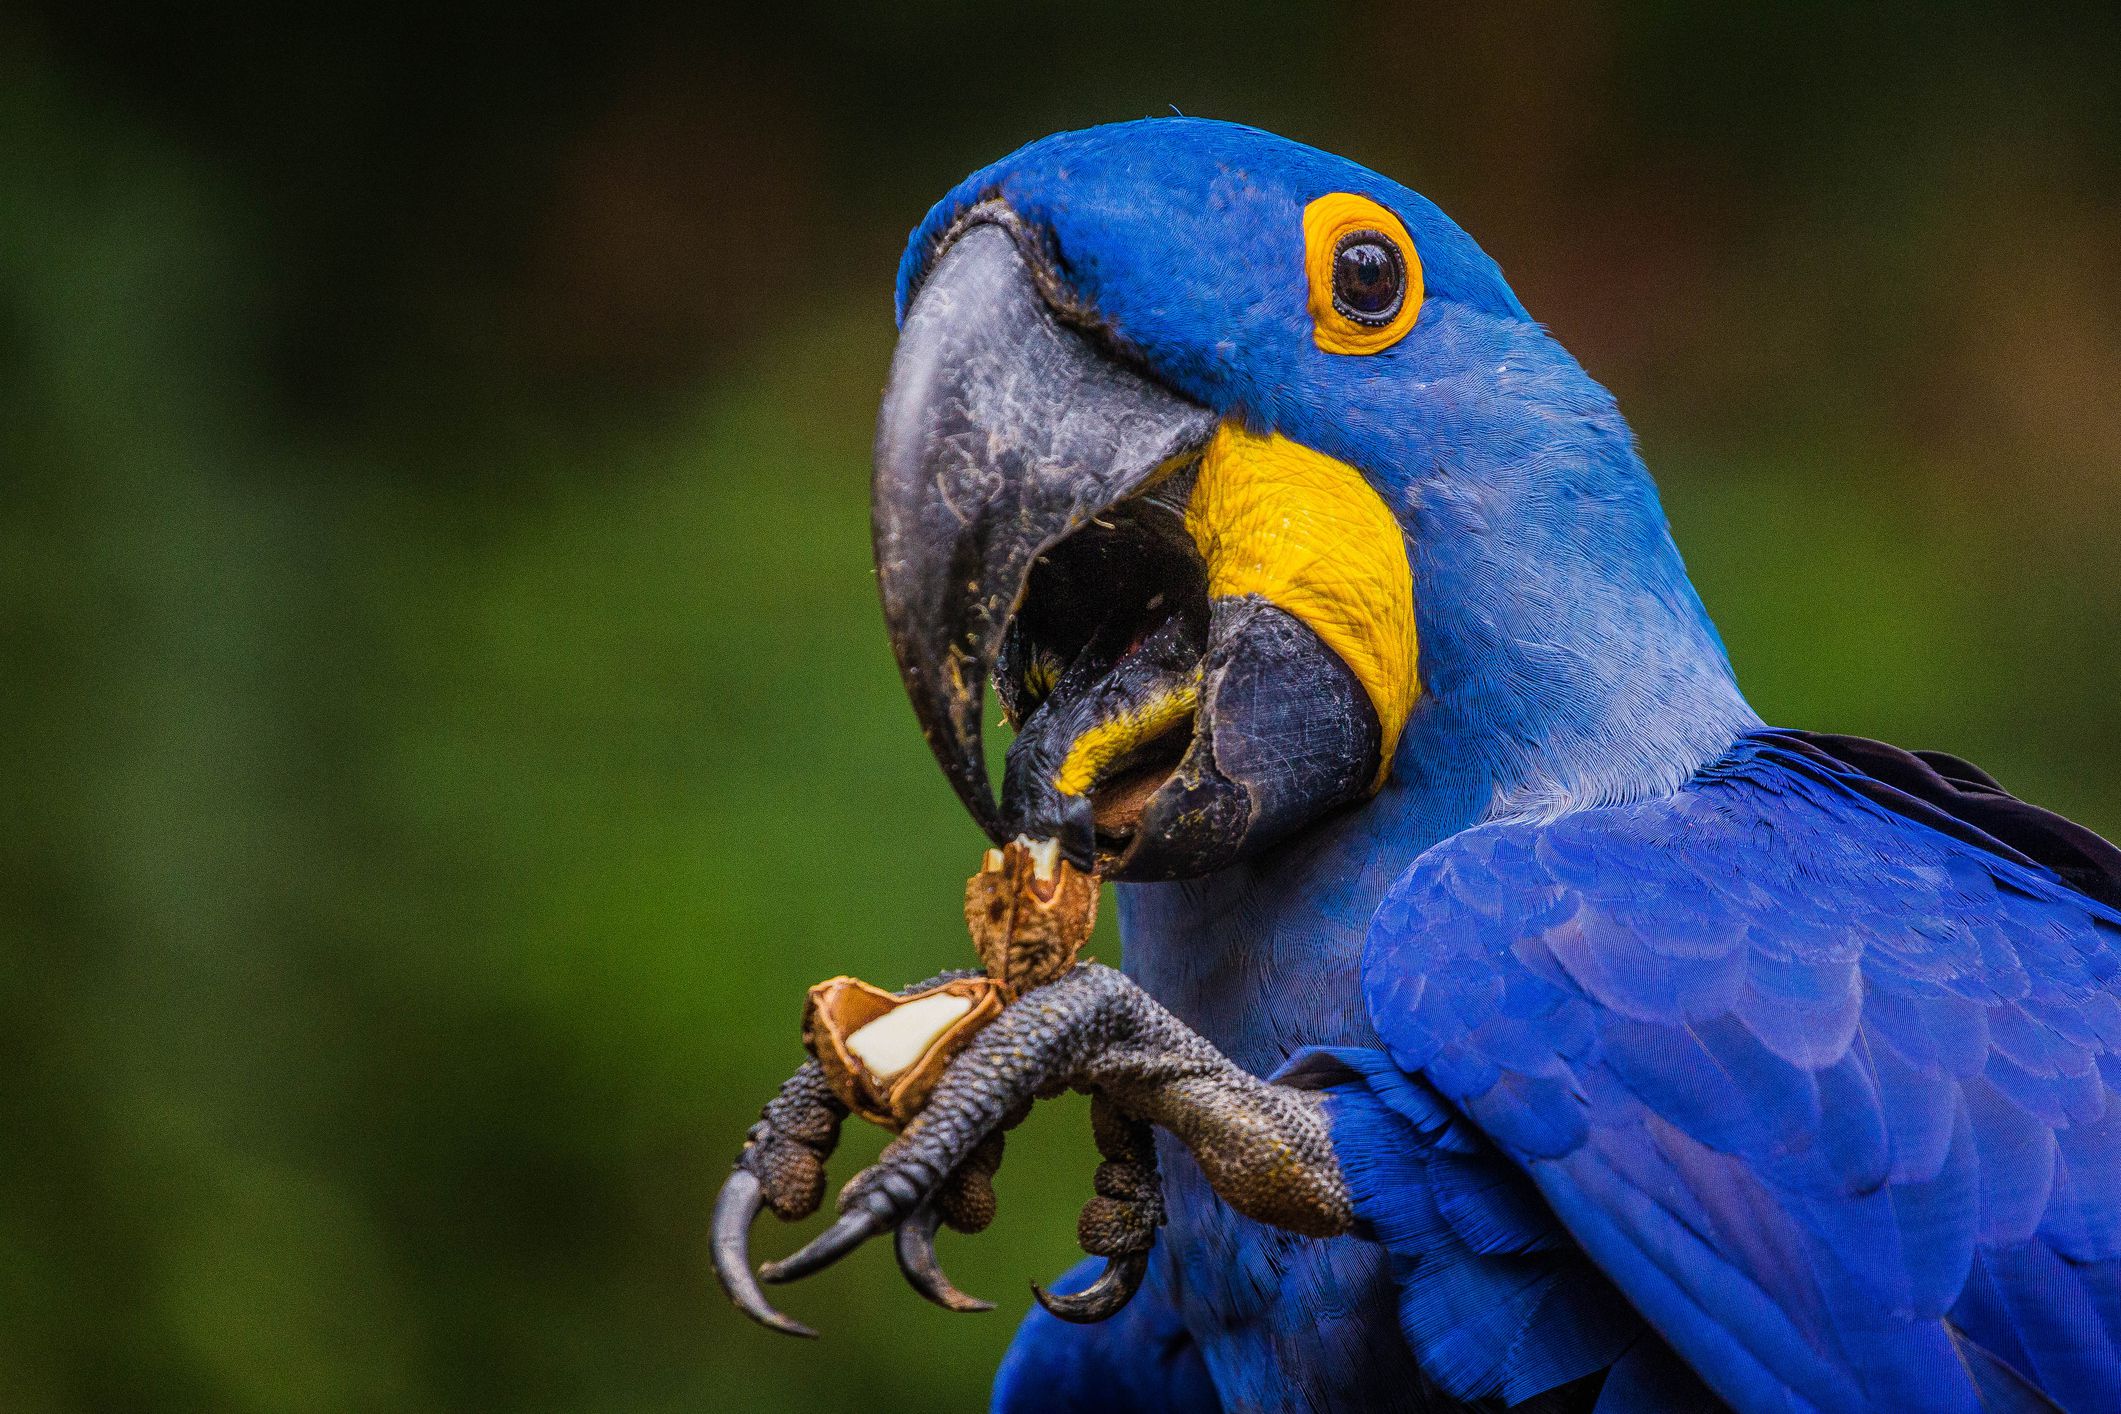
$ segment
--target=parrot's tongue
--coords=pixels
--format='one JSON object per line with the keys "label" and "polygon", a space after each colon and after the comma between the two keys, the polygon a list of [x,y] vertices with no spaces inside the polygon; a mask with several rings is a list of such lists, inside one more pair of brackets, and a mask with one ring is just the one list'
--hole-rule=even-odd
{"label": "parrot's tongue", "polygon": [[1011,624],[996,674],[998,691],[1018,733],[1007,753],[1001,800],[1003,817],[1032,838],[1056,838],[1079,867],[1123,852],[1148,801],[1170,777],[1191,743],[1209,624],[1205,574],[1171,498],[1152,496],[1124,502],[1057,546],[1034,568],[1021,609]]}

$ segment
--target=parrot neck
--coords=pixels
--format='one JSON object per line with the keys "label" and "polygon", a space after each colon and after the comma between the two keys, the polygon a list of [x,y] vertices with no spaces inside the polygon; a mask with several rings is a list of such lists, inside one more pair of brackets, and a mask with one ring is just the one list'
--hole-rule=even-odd
{"label": "parrot neck", "polygon": [[1530,455],[1464,475],[1408,485],[1423,696],[1395,754],[1393,778],[1417,799],[1450,800],[1471,811],[1465,823],[1498,818],[1541,818],[1670,793],[1761,721],[1737,685],[1721,640],[1685,571],[1655,490],[1624,423],[1607,402],[1607,417],[1587,416]]}

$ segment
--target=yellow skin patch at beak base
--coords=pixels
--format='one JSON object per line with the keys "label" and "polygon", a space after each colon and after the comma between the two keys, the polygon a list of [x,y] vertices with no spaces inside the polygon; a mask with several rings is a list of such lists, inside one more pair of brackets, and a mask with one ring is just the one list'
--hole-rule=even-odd
{"label": "yellow skin patch at beak base", "polygon": [[1205,560],[1211,599],[1255,594],[1305,623],[1347,664],[1370,698],[1381,727],[1381,759],[1376,784],[1381,785],[1419,691],[1412,579],[1404,534],[1390,510],[1354,467],[1275,434],[1257,434],[1226,421],[1205,450],[1185,524]]}
{"label": "yellow skin patch at beak base", "polygon": [[1054,789],[1064,795],[1079,796],[1091,790],[1105,770],[1126,752],[1154,738],[1191,716],[1198,704],[1198,683],[1193,681],[1151,699],[1142,706],[1093,725],[1072,743],[1052,782]]}

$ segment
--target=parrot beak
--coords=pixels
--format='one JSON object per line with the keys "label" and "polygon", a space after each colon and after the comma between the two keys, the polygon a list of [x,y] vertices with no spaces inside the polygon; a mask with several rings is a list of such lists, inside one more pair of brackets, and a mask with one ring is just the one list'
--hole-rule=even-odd
{"label": "parrot beak", "polygon": [[[1010,212],[992,206],[975,211],[935,259],[906,313],[879,414],[872,525],[880,592],[894,654],[926,738],[959,796],[991,839],[1056,839],[1074,863],[1121,878],[1189,877],[1222,866],[1376,783],[1381,745],[1376,715],[1349,669],[1299,620],[1252,596],[1210,600],[1206,569],[1186,525],[1186,506],[1200,457],[1222,420],[1122,362],[1101,338],[1063,317],[1043,292],[1060,288]],[[1008,753],[1000,802],[991,793],[980,718],[990,676],[1017,736]]]}

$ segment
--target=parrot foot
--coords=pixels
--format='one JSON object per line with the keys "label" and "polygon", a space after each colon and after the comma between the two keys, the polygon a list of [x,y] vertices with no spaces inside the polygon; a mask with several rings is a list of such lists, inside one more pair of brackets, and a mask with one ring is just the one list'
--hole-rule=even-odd
{"label": "parrot foot", "polygon": [[1082,1324],[1100,1322],[1121,1310],[1139,1288],[1146,1273],[1148,1256],[1165,1217],[1151,1125],[1124,1114],[1101,1093],[1092,1097],[1092,1132],[1103,1161],[1093,1176],[1094,1197],[1084,1206],[1078,1221],[1078,1243],[1087,1254],[1107,1258],[1107,1268],[1088,1289],[1076,1294],[1055,1294],[1034,1283],[1031,1290],[1043,1308],[1061,1320]]}
{"label": "parrot foot", "polygon": [[809,1216],[821,1203],[825,1182],[825,1162],[836,1147],[847,1109],[832,1093],[818,1063],[813,1060],[801,1067],[780,1089],[750,1130],[734,1171],[718,1195],[712,1221],[712,1248],[717,1275],[731,1301],[758,1323],[791,1335],[814,1339],[816,1332],[773,1309],[749,1269],[749,1229],[765,1207],[787,1222]]}
{"label": "parrot foot", "polygon": [[[751,1271],[749,1233],[760,1212],[769,1209],[783,1221],[797,1221],[815,1212],[823,1199],[827,1161],[836,1148],[847,1109],[833,1092],[817,1060],[801,1066],[764,1107],[715,1203],[711,1242],[716,1275],[733,1304],[758,1323],[790,1335],[815,1339],[816,1332],[773,1308]],[[1003,1124],[946,1179],[926,1213],[902,1227],[897,1246],[902,1273],[920,1294],[952,1310],[989,1310],[992,1306],[958,1290],[942,1271],[933,1246],[938,1223],[975,1233],[990,1223],[995,1209],[991,1179],[1001,1160]],[[900,995],[916,994],[976,972],[951,971],[904,989]],[[1028,1115],[1028,1104],[1009,1123]]]}
{"label": "parrot foot", "polygon": [[[1099,1320],[1120,1308],[1139,1286],[1163,1211],[1149,1131],[1165,1127],[1187,1145],[1218,1195],[1248,1217],[1317,1237],[1345,1233],[1354,1219],[1317,1096],[1252,1077],[1114,969],[1088,962],[1021,997],[975,1037],[949,1065],[922,1110],[869,1168],[854,1176],[839,1194],[840,1217],[806,1247],[758,1272],[768,1284],[797,1280],[824,1268],[883,1231],[896,1231],[907,1276],[932,1299],[949,1300],[926,1288],[922,1249],[934,1236],[930,1207],[944,1219],[991,1211],[991,1162],[975,1155],[1040,1099],[1072,1087],[1093,1093],[1093,1128],[1105,1159],[1078,1228],[1085,1250],[1109,1257],[1108,1270],[1090,1290],[1073,1297],[1040,1296],[1066,1318]],[[725,1269],[724,1281],[748,1312],[737,1285]]]}

